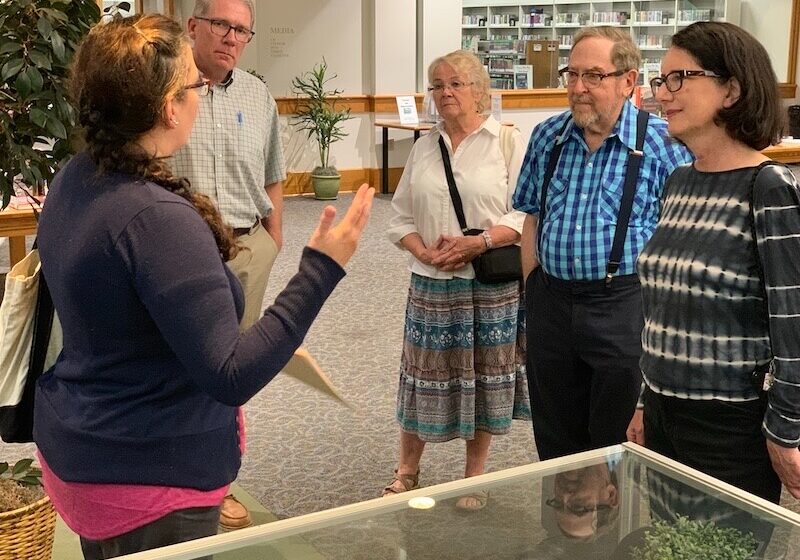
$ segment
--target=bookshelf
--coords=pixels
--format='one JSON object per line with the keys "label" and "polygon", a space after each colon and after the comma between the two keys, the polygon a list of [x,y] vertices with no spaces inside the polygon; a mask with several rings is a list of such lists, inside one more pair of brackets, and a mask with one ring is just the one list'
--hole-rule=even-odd
{"label": "bookshelf", "polygon": [[[498,65],[489,65],[492,51],[504,49],[500,46],[496,49],[493,44],[505,45],[507,41],[515,41],[514,51],[525,53],[525,48],[518,43],[530,40],[556,40],[559,46],[559,65],[566,65],[574,34],[582,27],[593,25],[614,25],[629,31],[642,53],[643,63],[659,63],[668,47],[671,36],[680,29],[697,21],[727,21],[738,24],[740,17],[740,0],[668,0],[598,1],[556,0],[523,3],[500,0],[462,0],[462,47],[476,52],[489,69]],[[493,80],[493,84],[503,84],[503,80]],[[520,57],[519,64],[524,64],[524,57]]]}

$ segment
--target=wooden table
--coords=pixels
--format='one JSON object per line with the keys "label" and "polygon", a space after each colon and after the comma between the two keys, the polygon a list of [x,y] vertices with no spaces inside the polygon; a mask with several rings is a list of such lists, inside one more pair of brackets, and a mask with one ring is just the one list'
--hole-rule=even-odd
{"label": "wooden table", "polygon": [[35,235],[37,231],[37,223],[32,209],[14,209],[8,208],[0,212],[0,236],[9,238],[10,268],[25,256],[26,252],[25,236],[30,235]]}
{"label": "wooden table", "polygon": [[789,143],[783,142],[777,145],[771,146],[763,150],[762,153],[774,160],[787,164],[800,163],[800,142],[793,142]]}
{"label": "wooden table", "polygon": [[388,142],[389,144],[388,132],[389,128],[407,130],[413,131],[415,142],[419,137],[421,131],[429,131],[434,125],[433,123],[403,124],[398,120],[390,120],[388,121],[375,121],[375,126],[382,128],[382,164],[381,187],[381,193],[386,195],[389,191],[388,182],[389,167],[388,158]]}

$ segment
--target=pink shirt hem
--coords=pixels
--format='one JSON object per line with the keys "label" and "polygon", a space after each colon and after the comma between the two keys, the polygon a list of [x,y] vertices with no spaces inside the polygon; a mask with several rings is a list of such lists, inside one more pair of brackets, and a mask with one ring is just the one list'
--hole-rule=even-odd
{"label": "pink shirt hem", "polygon": [[[41,453],[36,452],[42,468],[44,488],[57,512],[72,531],[89,540],[104,540],[124,534],[154,521],[176,510],[195,507],[210,507],[219,506],[228,492],[230,484],[210,491],[187,488],[147,485],[108,484],[65,482],[52,471]],[[238,434],[241,452],[245,447],[245,433],[243,412],[240,406],[237,415]]]}

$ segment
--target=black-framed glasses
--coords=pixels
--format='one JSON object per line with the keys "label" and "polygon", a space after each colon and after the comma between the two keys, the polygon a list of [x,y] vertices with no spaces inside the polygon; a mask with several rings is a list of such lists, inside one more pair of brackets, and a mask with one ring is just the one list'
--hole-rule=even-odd
{"label": "black-framed glasses", "polygon": [[580,73],[570,69],[569,67],[563,67],[558,72],[563,87],[574,86],[580,77],[585,87],[590,89],[599,87],[604,79],[611,77],[617,77],[623,75],[628,70],[618,70],[611,72],[604,73],[596,72],[584,72]]}
{"label": "black-framed glasses", "polygon": [[223,20],[200,17],[195,17],[195,19],[206,21],[210,23],[211,32],[221,37],[226,37],[233,29],[235,39],[240,42],[245,43],[250,42],[255,33],[253,30],[240,26],[234,26]]}
{"label": "black-framed glasses", "polygon": [[676,70],[663,75],[655,77],[650,80],[650,85],[654,96],[656,96],[657,92],[661,85],[665,85],[668,91],[672,93],[679,91],[681,88],[685,79],[692,77],[704,77],[721,78],[723,77],[712,71],[704,70]]}
{"label": "black-framed glasses", "polygon": [[202,78],[194,83],[183,86],[183,90],[196,89],[199,96],[206,96],[209,92],[210,86],[210,82],[206,79]]}
{"label": "black-framed glasses", "polygon": [[436,83],[431,85],[426,89],[429,91],[440,93],[447,87],[454,91],[459,91],[465,88],[474,84],[474,82],[467,82],[459,80],[453,80],[446,83]]}
{"label": "black-framed glasses", "polygon": [[550,498],[545,501],[546,505],[558,511],[565,511],[577,516],[582,517],[588,514],[611,509],[612,506],[605,504],[598,504],[591,506],[573,506],[565,504],[563,501],[555,498]]}

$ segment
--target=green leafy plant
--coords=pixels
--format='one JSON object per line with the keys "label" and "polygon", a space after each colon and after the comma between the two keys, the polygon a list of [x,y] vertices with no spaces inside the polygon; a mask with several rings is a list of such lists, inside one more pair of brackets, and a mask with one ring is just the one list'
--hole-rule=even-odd
{"label": "green leafy plant", "polygon": [[266,80],[264,76],[256,71],[256,70],[252,68],[248,68],[250,69],[247,69],[247,72],[260,80],[264,83],[266,84]]}
{"label": "green leafy plant", "polygon": [[88,31],[100,18],[100,10],[95,0],[1,0],[0,5],[0,191],[3,207],[7,206],[11,195],[15,178],[20,175],[25,184],[33,186],[43,181],[49,181],[57,170],[74,152],[71,136],[76,124],[76,113],[67,98],[66,79],[69,64],[78,45]]}
{"label": "green leafy plant", "polygon": [[41,486],[42,472],[40,468],[33,466],[33,459],[22,459],[16,462],[12,468],[7,462],[0,463],[0,479],[10,480],[24,486]]}
{"label": "green leafy plant", "polygon": [[308,138],[314,137],[318,145],[320,161],[320,166],[314,169],[313,174],[335,176],[339,175],[335,168],[329,165],[330,145],[348,135],[344,131],[342,122],[351,118],[349,108],[340,110],[336,109],[337,98],[343,91],[338,89],[326,90],[327,84],[337,76],[336,74],[328,75],[328,64],[323,57],[322,62],[315,65],[311,71],[307,71],[292,79],[292,91],[297,97],[297,107],[293,123],[297,125],[299,129],[306,132]]}
{"label": "green leafy plant", "polygon": [[632,549],[631,558],[637,560],[749,560],[757,548],[757,543],[751,534],[745,534],[734,528],[717,527],[713,522],[694,521],[679,515],[673,524],[658,520],[645,534],[643,547]]}
{"label": "green leafy plant", "polygon": [[11,511],[35,502],[42,498],[44,494],[42,487],[42,473],[41,469],[33,465],[33,459],[24,459],[17,461],[12,467],[6,462],[0,463],[0,512]]}

